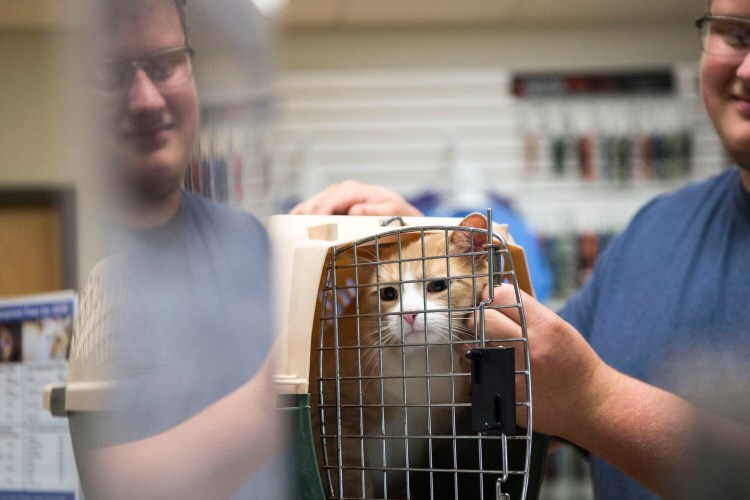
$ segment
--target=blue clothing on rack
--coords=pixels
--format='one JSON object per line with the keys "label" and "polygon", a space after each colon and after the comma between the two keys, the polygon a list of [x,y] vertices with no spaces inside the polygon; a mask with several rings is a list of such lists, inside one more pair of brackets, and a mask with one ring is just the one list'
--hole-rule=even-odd
{"label": "blue clothing on rack", "polygon": [[484,213],[488,207],[492,209],[492,217],[495,222],[508,225],[508,229],[516,244],[524,248],[527,261],[536,298],[543,303],[549,299],[553,286],[553,276],[541,244],[538,238],[519,215],[512,209],[508,201],[493,195],[487,195],[490,206],[462,207],[443,203],[443,197],[435,193],[427,193],[407,201],[411,203],[427,216],[444,217],[463,217],[474,212]]}

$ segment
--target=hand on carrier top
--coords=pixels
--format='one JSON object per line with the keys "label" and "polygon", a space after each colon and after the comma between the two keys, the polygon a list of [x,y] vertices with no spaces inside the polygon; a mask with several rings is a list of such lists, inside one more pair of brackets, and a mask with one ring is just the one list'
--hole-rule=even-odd
{"label": "hand on carrier top", "polygon": [[351,180],[347,180],[339,183],[333,184],[324,190],[299,204],[289,212],[295,215],[343,215],[422,216],[421,212],[392,190],[374,185],[366,184]]}

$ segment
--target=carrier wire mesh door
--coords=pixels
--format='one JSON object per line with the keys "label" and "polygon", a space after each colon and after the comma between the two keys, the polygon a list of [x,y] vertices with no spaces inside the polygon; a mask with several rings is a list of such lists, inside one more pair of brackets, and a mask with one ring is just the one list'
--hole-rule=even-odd
{"label": "carrier wire mesh door", "polygon": [[[492,231],[490,212],[487,219],[475,213],[456,226],[402,227],[332,248],[329,261],[324,268],[316,310],[317,326],[312,339],[310,386],[312,428],[319,445],[315,448],[327,498],[343,499],[526,499],[532,447],[530,372],[525,320],[517,272],[506,239]],[[514,308],[521,319],[522,338],[487,338],[485,328],[492,315],[489,309]],[[506,282],[516,290],[514,303],[491,304],[493,286]],[[482,290],[489,285],[489,299],[480,300]],[[523,389],[516,393],[516,380]]]}

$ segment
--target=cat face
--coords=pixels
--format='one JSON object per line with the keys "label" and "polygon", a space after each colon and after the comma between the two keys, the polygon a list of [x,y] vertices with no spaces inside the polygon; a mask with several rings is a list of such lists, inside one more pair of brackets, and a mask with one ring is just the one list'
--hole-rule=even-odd
{"label": "cat face", "polygon": [[466,329],[465,321],[476,303],[478,295],[487,281],[487,257],[482,253],[475,253],[472,237],[462,231],[460,235],[456,232],[451,233],[447,239],[445,232],[437,232],[402,245],[400,256],[397,248],[381,249],[380,264],[372,267],[363,282],[374,285],[361,288],[360,305],[364,312],[362,316],[363,334],[372,342],[384,345],[449,343],[453,339],[465,339],[474,334]]}

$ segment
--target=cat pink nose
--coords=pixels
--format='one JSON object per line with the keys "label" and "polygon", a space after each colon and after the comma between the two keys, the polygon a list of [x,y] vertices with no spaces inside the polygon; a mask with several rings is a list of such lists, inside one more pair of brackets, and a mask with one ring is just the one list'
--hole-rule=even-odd
{"label": "cat pink nose", "polygon": [[413,326],[414,323],[416,318],[416,314],[404,314],[403,317],[410,326]]}

